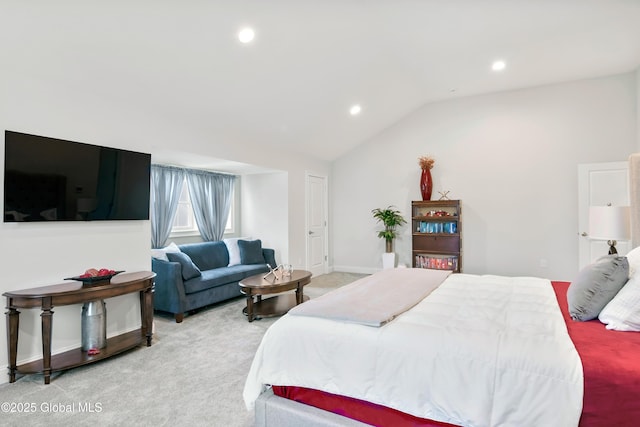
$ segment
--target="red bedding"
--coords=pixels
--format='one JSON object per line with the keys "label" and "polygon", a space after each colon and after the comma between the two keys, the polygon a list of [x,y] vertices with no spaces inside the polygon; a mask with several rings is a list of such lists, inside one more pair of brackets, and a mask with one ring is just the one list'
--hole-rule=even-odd
{"label": "red bedding", "polygon": [[[556,295],[570,335],[583,363],[585,389],[580,427],[597,427],[610,426],[623,427],[640,425],[640,332],[622,332],[606,330],[603,324],[596,320],[585,322],[577,322],[570,319],[567,307],[566,292],[569,282],[552,282]],[[386,407],[355,399],[300,387],[273,386],[273,390],[276,395],[307,404],[376,426],[418,426],[433,427],[452,426],[449,424],[420,418]]]}
{"label": "red bedding", "polygon": [[638,426],[640,422],[640,332],[624,332],[607,330],[603,324],[596,319],[588,322],[571,321],[567,307],[566,291],[570,283],[565,282],[553,282],[555,292],[572,340],[580,356],[584,372],[584,392],[582,416],[580,422],[580,427],[625,426]]}

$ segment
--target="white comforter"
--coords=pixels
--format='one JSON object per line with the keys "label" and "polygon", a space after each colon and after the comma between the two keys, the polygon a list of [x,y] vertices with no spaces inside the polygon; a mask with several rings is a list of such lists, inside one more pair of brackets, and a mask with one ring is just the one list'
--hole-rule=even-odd
{"label": "white comforter", "polygon": [[286,315],[268,329],[257,352],[245,384],[244,397],[248,409],[252,408],[256,398],[269,384],[307,387],[373,402],[417,416],[464,426],[577,426],[582,408],[583,387],[582,364],[569,337],[550,282],[542,279],[458,274],[451,276],[437,289],[417,305],[381,328],[310,317]]}

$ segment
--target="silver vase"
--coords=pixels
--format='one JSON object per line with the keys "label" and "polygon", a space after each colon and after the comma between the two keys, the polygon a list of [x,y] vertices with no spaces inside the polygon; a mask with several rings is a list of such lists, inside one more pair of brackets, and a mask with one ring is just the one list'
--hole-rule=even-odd
{"label": "silver vase", "polygon": [[100,349],[106,347],[106,305],[103,299],[84,303],[82,307],[81,336],[82,334],[82,350],[87,351],[91,349]]}

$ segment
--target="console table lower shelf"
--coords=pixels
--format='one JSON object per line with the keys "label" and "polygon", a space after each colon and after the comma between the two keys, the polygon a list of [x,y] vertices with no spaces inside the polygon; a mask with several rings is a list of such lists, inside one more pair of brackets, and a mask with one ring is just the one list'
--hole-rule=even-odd
{"label": "console table lower shelf", "polygon": [[[99,354],[89,355],[86,351],[82,351],[80,347],[72,350],[57,354],[51,356],[51,373],[73,368],[95,362],[107,358],[134,348],[140,346],[145,340],[141,328],[124,334],[108,338],[106,347],[101,349]],[[23,364],[16,367],[16,372],[22,374],[44,374],[44,369],[43,358],[35,361]]]}
{"label": "console table lower shelf", "polygon": [[[42,287],[6,292],[2,295],[7,298],[7,344],[9,356],[9,382],[16,382],[16,374],[43,374],[45,384],[49,384],[52,372],[69,369],[102,360],[143,344],[150,347],[152,340],[154,273],[146,271],[116,275],[108,282],[92,286],[85,286],[80,282],[76,281]],[[139,293],[141,324],[139,329],[106,339],[106,345],[96,354],[90,353],[79,348],[53,355],[51,354],[54,307],[95,301],[136,292]],[[42,359],[17,366],[19,319],[20,309],[30,309],[41,308]]]}

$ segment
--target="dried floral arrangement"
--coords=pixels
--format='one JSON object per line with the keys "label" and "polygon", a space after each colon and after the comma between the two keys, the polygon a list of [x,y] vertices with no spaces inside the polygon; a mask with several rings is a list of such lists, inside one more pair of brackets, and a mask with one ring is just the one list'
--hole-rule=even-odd
{"label": "dried floral arrangement", "polygon": [[419,163],[420,167],[424,170],[428,169],[432,169],[435,162],[435,160],[431,157],[425,156],[423,156],[419,158]]}

